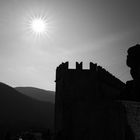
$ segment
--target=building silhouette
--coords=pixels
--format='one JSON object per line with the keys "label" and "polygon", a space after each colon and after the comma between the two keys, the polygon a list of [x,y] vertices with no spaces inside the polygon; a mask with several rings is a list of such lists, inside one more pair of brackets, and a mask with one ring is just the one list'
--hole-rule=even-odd
{"label": "building silhouette", "polygon": [[82,69],[82,62],[80,63],[76,62],[76,69],[69,69],[69,63],[67,62],[58,66],[56,70],[56,86],[55,109],[55,136],[56,140],[62,139],[67,140],[107,140],[125,140],[127,121],[125,108],[121,102],[118,98],[120,94],[120,91],[124,88],[125,84],[101,67],[96,64],[90,63],[90,69]]}

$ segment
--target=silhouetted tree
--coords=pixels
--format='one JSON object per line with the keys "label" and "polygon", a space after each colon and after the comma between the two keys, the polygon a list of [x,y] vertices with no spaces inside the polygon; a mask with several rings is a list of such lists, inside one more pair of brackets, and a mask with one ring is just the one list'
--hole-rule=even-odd
{"label": "silhouetted tree", "polygon": [[[126,65],[127,63],[127,65],[130,69],[130,73],[133,79],[134,80],[128,81],[127,80],[126,85],[124,89],[121,94],[120,99],[123,100],[135,101],[139,102],[140,100],[140,62],[139,64],[140,60],[140,46],[138,43],[137,45],[130,47],[127,52],[128,53],[127,58]],[[135,136],[133,131],[131,127],[128,123],[127,121],[126,128],[125,139],[128,140],[135,140]]]}

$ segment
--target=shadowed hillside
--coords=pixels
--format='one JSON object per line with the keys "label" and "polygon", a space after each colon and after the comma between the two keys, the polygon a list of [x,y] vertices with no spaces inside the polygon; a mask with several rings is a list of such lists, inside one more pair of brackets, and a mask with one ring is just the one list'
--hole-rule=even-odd
{"label": "shadowed hillside", "polygon": [[55,92],[54,91],[50,91],[37,88],[33,87],[16,87],[15,89],[20,92],[26,95],[39,100],[44,101],[50,102],[53,103],[55,102]]}
{"label": "shadowed hillside", "polygon": [[0,118],[0,133],[4,132],[5,131],[17,131],[30,129],[34,129],[38,130],[40,129],[44,129],[44,130],[48,128],[52,129],[53,127],[54,106],[54,104],[53,103],[40,101],[27,96],[17,91],[13,88],[5,84],[1,83],[0,84],[0,109],[1,113]]}

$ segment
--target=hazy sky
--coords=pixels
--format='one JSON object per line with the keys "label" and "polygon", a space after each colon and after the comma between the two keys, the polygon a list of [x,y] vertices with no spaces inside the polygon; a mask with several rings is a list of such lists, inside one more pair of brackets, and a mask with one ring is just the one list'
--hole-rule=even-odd
{"label": "hazy sky", "polygon": [[[140,0],[0,0],[0,81],[8,84],[12,86],[35,86],[41,88],[52,90],[55,90],[55,72],[56,68],[61,62],[70,61],[70,67],[74,68],[76,61],[84,61],[84,68],[88,68],[88,66],[90,61],[97,63],[105,68],[110,72],[121,80],[125,82],[130,79],[129,70],[125,64],[126,58],[126,52],[128,48],[140,42]],[[30,17],[34,15],[39,15],[39,14],[47,17],[48,23],[48,34],[37,38],[29,31],[27,23]]]}

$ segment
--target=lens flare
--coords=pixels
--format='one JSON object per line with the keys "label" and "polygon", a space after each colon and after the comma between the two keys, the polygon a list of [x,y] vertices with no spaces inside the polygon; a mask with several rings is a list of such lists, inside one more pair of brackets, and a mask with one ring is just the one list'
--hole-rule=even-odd
{"label": "lens flare", "polygon": [[46,35],[48,36],[49,29],[49,25],[48,18],[45,16],[41,15],[35,16],[36,15],[30,16],[32,15],[28,16],[27,20],[26,21],[26,29],[28,34],[34,36],[35,38],[46,37]]}

